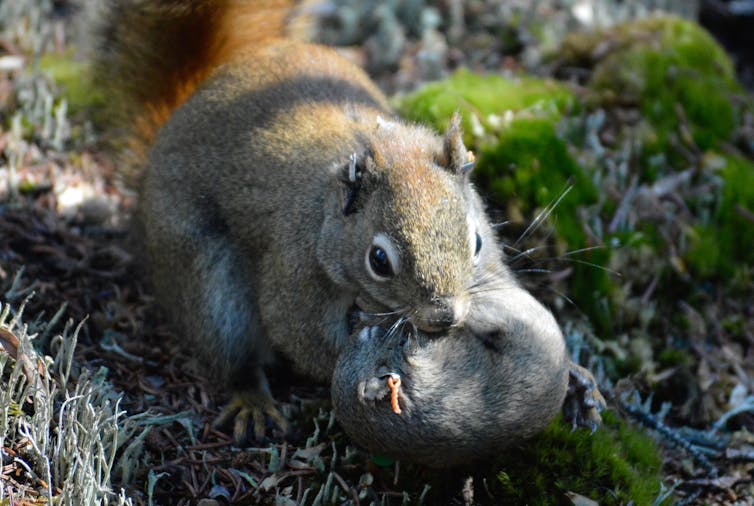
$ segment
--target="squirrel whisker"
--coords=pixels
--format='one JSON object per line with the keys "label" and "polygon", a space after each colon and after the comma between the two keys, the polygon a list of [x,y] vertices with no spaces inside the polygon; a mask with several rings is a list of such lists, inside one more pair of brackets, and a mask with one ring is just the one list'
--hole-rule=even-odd
{"label": "squirrel whisker", "polygon": [[548,204],[542,212],[538,214],[535,218],[519,237],[512,245],[514,247],[536,230],[544,221],[546,221],[565,196],[570,192],[574,185],[568,184],[560,194],[560,195]]}

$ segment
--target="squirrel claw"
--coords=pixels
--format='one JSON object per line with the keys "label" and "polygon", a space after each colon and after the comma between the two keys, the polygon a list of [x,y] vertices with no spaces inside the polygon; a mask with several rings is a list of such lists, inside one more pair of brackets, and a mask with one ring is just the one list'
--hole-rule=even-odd
{"label": "squirrel claw", "polygon": [[582,427],[589,429],[593,434],[602,421],[600,413],[606,406],[606,402],[598,387],[593,375],[586,369],[572,362],[569,367],[569,380],[568,389],[563,407],[563,412],[567,421],[571,423],[573,428]]}
{"label": "squirrel claw", "polygon": [[274,400],[269,394],[261,392],[244,392],[234,394],[233,398],[221,411],[213,425],[217,427],[223,426],[233,420],[233,443],[237,446],[242,446],[249,441],[247,434],[248,425],[251,420],[255,440],[264,440],[267,430],[265,416],[269,417],[273,424],[284,433],[288,433],[288,421],[281,413]]}

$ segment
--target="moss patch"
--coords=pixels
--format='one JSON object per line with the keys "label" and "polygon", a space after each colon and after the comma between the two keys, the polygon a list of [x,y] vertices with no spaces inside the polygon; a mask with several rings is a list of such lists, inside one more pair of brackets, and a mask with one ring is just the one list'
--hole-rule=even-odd
{"label": "moss patch", "polygon": [[603,412],[604,425],[593,434],[583,430],[572,431],[562,420],[557,420],[540,436],[524,447],[512,449],[501,465],[494,486],[494,494],[508,504],[527,504],[531,505],[572,504],[565,493],[572,492],[596,501],[603,505],[613,505],[633,503],[637,505],[649,505],[660,495],[660,472],[662,460],[656,443],[650,438],[621,420],[613,412]]}
{"label": "moss patch", "polygon": [[93,86],[91,76],[91,62],[78,60],[71,49],[63,53],[47,53],[40,58],[39,65],[40,70],[45,73],[63,89],[62,96],[66,98],[71,112],[75,114],[82,111],[91,111],[103,105],[106,101],[105,96],[101,91]]}
{"label": "moss patch", "polygon": [[[590,83],[601,105],[626,104],[639,106],[645,123],[643,149],[645,162],[660,154],[669,166],[678,169],[686,162],[679,152],[679,146],[696,147],[705,150],[713,148],[731,136],[736,120],[730,97],[741,92],[736,80],[733,65],[725,52],[704,29],[695,23],[671,16],[665,16],[624,23],[603,31],[591,34],[575,34],[567,37],[563,44],[562,57],[571,64],[594,67]],[[652,163],[644,163],[645,175],[650,180],[656,176],[657,169]]]}
{"label": "moss patch", "polygon": [[754,162],[734,157],[728,157],[720,175],[723,181],[722,190],[717,200],[714,212],[709,221],[692,227],[687,233],[691,244],[686,254],[685,259],[691,270],[699,276],[706,278],[717,276],[732,277],[737,271],[745,266],[754,268]]}
{"label": "moss patch", "polygon": [[506,121],[506,115],[514,113],[518,116],[526,115],[540,117],[559,118],[561,114],[571,108],[575,102],[569,88],[553,80],[530,77],[519,77],[511,79],[495,75],[480,75],[464,70],[459,70],[449,78],[442,81],[426,85],[416,92],[396,98],[396,106],[403,116],[409,119],[430,125],[439,131],[444,131],[452,114],[457,110],[462,114],[465,135],[464,139],[468,146],[478,145],[479,141],[494,134]]}

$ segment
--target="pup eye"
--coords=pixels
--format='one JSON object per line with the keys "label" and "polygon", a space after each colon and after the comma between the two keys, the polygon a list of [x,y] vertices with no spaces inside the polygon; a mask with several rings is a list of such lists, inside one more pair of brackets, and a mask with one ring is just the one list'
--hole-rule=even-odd
{"label": "pup eye", "polygon": [[386,251],[377,246],[373,246],[370,251],[369,256],[369,263],[372,271],[380,277],[387,278],[393,275],[392,267]]}
{"label": "pup eye", "polygon": [[396,248],[390,239],[384,234],[379,233],[375,236],[370,247],[367,251],[365,261],[367,270],[371,277],[378,281],[385,281],[397,275],[400,269],[400,257]]}

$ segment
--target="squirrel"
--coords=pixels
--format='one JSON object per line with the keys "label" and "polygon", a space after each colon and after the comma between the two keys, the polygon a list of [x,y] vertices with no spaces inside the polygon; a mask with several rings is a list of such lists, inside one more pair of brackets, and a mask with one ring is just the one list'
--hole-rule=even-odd
{"label": "squirrel", "polygon": [[[250,420],[256,437],[265,435],[265,415],[284,431],[288,425],[272,398],[265,373],[276,353],[288,358],[296,370],[318,380],[331,381],[338,357],[351,341],[350,317],[354,307],[367,314],[394,317],[431,336],[463,327],[483,294],[515,283],[470,177],[473,160],[463,144],[459,118],[455,116],[444,135],[397,118],[369,76],[332,49],[300,40],[305,29],[294,4],[277,0],[111,0],[102,30],[96,73],[112,94],[113,116],[127,139],[122,148],[141,180],[135,221],[144,245],[158,302],[167,310],[179,334],[215,380],[232,392],[232,400],[219,416],[220,423],[234,418],[234,440],[244,442]],[[561,335],[555,320],[548,319],[549,333]]]}

